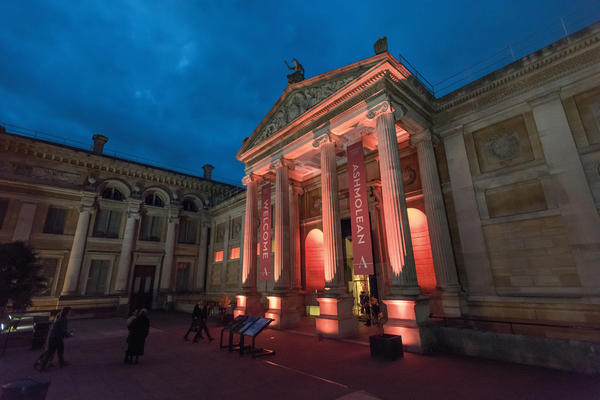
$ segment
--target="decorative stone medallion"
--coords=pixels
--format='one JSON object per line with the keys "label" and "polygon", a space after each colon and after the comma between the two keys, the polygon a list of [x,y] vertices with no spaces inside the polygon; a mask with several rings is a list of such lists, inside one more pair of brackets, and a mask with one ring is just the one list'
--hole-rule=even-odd
{"label": "decorative stone medallion", "polygon": [[402,176],[403,184],[404,186],[408,186],[414,183],[416,179],[416,172],[412,167],[408,166],[403,168],[402,169]]}
{"label": "decorative stone medallion", "polygon": [[505,132],[494,135],[488,139],[486,146],[488,153],[495,158],[502,161],[507,161],[516,158],[520,152],[520,141],[519,134],[515,131],[508,131],[510,132]]}

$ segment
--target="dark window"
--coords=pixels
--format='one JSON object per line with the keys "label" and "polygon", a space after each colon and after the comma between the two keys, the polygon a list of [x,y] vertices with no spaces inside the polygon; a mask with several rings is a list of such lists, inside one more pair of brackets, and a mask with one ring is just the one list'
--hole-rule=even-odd
{"label": "dark window", "polygon": [[107,188],[103,190],[102,194],[102,198],[107,199],[113,200],[122,201],[124,198],[123,194],[117,189],[115,188]]}
{"label": "dark window", "polygon": [[94,237],[118,238],[119,234],[122,212],[114,210],[101,209],[96,216],[93,234]]}
{"label": "dark window", "polygon": [[144,203],[147,205],[159,207],[164,207],[164,202],[162,198],[158,195],[155,193],[151,193],[145,197]]}
{"label": "dark window", "polygon": [[52,296],[52,290],[58,267],[58,259],[43,259],[39,259],[39,263],[40,267],[39,276],[44,278],[45,280],[44,288],[38,294],[38,296]]}
{"label": "dark window", "polygon": [[64,230],[65,219],[67,210],[59,208],[51,207],[48,210],[44,227],[43,232],[51,234],[63,234]]}
{"label": "dark window", "polygon": [[196,212],[199,210],[198,209],[194,201],[190,199],[184,199],[183,204],[182,203],[184,212],[185,211],[192,212]]}
{"label": "dark window", "polygon": [[178,242],[185,244],[195,244],[196,242],[197,223],[194,220],[186,218],[182,218],[179,225],[179,237]]}
{"label": "dark window", "polygon": [[158,216],[154,216],[144,215],[142,219],[141,227],[140,232],[140,240],[145,241],[154,241],[159,242],[161,241],[162,225],[162,217]]}
{"label": "dark window", "polygon": [[8,201],[4,200],[1,200],[0,203],[0,229],[2,229],[6,214],[8,207]]}
{"label": "dark window", "polygon": [[189,288],[189,284],[191,265],[190,263],[179,262],[177,263],[176,278],[176,290],[180,292],[187,291]]}
{"label": "dark window", "polygon": [[86,295],[100,295],[106,292],[107,279],[110,266],[110,260],[92,260],[88,277],[86,288]]}

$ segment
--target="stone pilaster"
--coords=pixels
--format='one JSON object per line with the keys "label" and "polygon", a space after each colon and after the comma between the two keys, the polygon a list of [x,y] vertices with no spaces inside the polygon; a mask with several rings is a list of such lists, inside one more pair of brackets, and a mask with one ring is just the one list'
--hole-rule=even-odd
{"label": "stone pilaster", "polygon": [[195,289],[201,291],[205,291],[205,284],[207,263],[208,247],[208,239],[209,222],[202,220],[201,223],[199,250],[198,257],[199,257],[196,275],[195,285]]}
{"label": "stone pilaster", "polygon": [[411,136],[411,144],[416,145],[427,220],[436,281],[440,296],[443,314],[450,316],[461,316],[459,293],[460,289],[445,208],[430,130],[425,130],[417,134]]}
{"label": "stone pilaster", "polygon": [[290,237],[292,273],[291,278],[292,276],[291,288],[294,290],[300,290],[301,286],[301,248],[300,225],[300,196],[302,195],[303,191],[302,187],[294,183],[289,186],[290,206],[290,221],[291,233]]}
{"label": "stone pilaster", "polygon": [[255,315],[262,314],[262,308],[260,304],[260,295],[257,290],[257,233],[259,216],[258,211],[258,184],[263,180],[256,175],[249,175],[243,178],[242,183],[247,186],[244,228],[242,264],[242,292],[237,296],[237,304],[235,312],[235,316],[242,315]]}
{"label": "stone pilaster", "polygon": [[77,294],[77,290],[85,247],[86,244],[90,218],[95,209],[95,194],[83,194],[78,221],[69,258],[68,264],[62,291],[62,296]]}
{"label": "stone pilaster", "polygon": [[537,99],[532,102],[532,110],[549,172],[555,185],[555,194],[569,239],[584,295],[596,296],[600,294],[600,219],[588,181],[558,92]]}
{"label": "stone pilaster", "polygon": [[136,222],[140,217],[140,207],[141,201],[137,200],[130,200],[128,203],[128,207],[126,213],[126,221],[125,230],[123,235],[121,251],[119,259],[115,288],[115,292],[121,294],[126,294],[128,291],[128,281],[133,247],[135,239],[135,232]]}
{"label": "stone pilaster", "polygon": [[[167,234],[165,242],[165,253],[162,266],[160,286],[160,292],[170,292],[172,289],[171,284],[172,268],[174,257],[175,241],[177,226],[179,223],[179,208],[176,206],[170,206],[168,209],[168,223]],[[167,298],[167,303],[171,302],[169,298]]]}
{"label": "stone pilaster", "polygon": [[355,336],[358,330],[357,321],[352,312],[353,301],[345,286],[342,247],[341,225],[338,198],[338,183],[335,144],[327,126],[320,133],[316,133],[313,147],[320,147],[321,173],[322,219],[323,229],[324,253],[325,291],[319,294],[317,299],[320,305],[320,315],[316,319],[316,329],[323,336],[338,338]]}

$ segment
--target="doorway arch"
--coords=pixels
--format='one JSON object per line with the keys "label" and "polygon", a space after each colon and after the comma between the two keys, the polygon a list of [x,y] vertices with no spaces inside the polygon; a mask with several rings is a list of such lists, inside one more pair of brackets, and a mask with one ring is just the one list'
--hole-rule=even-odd
{"label": "doorway arch", "polygon": [[306,290],[322,290],[325,286],[324,261],[324,247],[323,232],[319,229],[312,229],[305,238],[305,280]]}
{"label": "doorway arch", "polygon": [[432,257],[428,226],[426,216],[421,210],[414,208],[407,208],[408,216],[415,262],[418,283],[424,293],[430,293],[434,291],[436,287],[436,282],[434,266]]}

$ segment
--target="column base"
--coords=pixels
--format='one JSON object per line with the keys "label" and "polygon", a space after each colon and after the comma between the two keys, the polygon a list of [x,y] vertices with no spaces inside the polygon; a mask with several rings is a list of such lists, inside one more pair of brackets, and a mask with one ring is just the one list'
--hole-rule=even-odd
{"label": "column base", "polygon": [[406,351],[424,354],[431,351],[432,344],[424,326],[427,322],[429,318],[429,310],[428,299],[424,297],[417,297],[415,298],[394,298],[384,299],[383,302],[386,305],[388,318],[384,325],[384,333],[389,334],[402,336],[403,347]]}
{"label": "column base", "polygon": [[430,310],[433,315],[445,317],[458,318],[462,316],[465,305],[464,299],[459,291],[448,291],[438,290],[430,295]]}
{"label": "column base", "polygon": [[245,293],[236,295],[237,302],[236,307],[234,311],[234,318],[240,315],[257,315],[255,316],[263,315],[264,311],[264,307],[261,303],[261,294],[257,292],[251,293]]}
{"label": "column base", "polygon": [[358,335],[358,323],[356,317],[352,314],[353,302],[352,297],[347,295],[324,297],[317,297],[320,307],[320,316],[316,317],[316,329],[319,334],[325,337],[336,338],[346,338]]}
{"label": "column base", "polygon": [[275,320],[268,326],[275,329],[284,329],[293,328],[299,326],[301,317],[301,311],[303,300],[299,294],[295,293],[289,294],[276,294],[268,295],[269,307],[264,317],[271,318]]}

